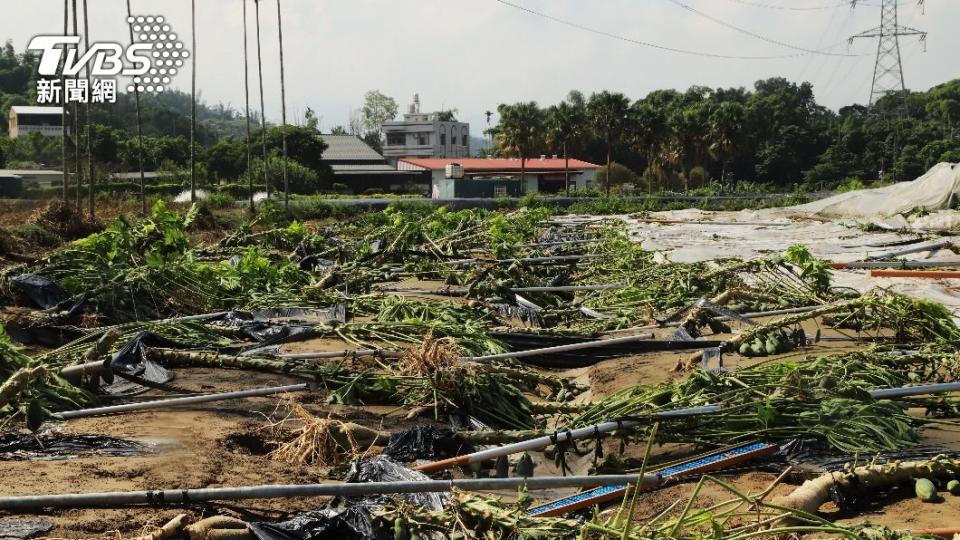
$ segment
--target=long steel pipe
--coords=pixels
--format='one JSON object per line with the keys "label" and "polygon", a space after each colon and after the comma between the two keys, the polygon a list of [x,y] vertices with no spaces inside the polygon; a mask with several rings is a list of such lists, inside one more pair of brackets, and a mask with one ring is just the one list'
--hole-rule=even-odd
{"label": "long steel pipe", "polygon": [[[423,472],[434,472],[454,467],[487,460],[522,452],[538,450],[550,445],[588,437],[592,437],[599,433],[605,433],[621,429],[626,429],[639,426],[642,420],[626,420],[622,421],[611,421],[577,429],[558,431],[553,435],[543,436],[447,459],[423,464],[412,468]],[[645,417],[643,421],[653,421],[657,420],[717,413],[722,409],[717,405],[703,406],[665,411],[653,413]]]}
{"label": "long steel pipe", "polygon": [[345,496],[352,497],[382,494],[448,492],[456,489],[471,491],[491,491],[513,489],[523,486],[530,490],[542,490],[572,487],[614,486],[639,483],[641,487],[652,487],[659,482],[660,476],[654,472],[641,477],[637,475],[608,475],[586,476],[436,480],[385,482],[287,485],[263,485],[217,488],[157,490],[28,496],[16,496],[0,497],[0,510],[27,511],[45,508],[113,507],[140,504],[174,504],[233,500],[331,496]]}

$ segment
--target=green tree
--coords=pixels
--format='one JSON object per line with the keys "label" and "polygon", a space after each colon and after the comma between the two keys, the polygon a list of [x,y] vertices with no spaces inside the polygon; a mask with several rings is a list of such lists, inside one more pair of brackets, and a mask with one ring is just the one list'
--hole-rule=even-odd
{"label": "green tree", "polygon": [[546,115],[547,144],[553,149],[559,149],[563,156],[565,164],[565,188],[568,195],[570,191],[569,153],[573,149],[579,147],[586,132],[586,112],[581,94],[579,101],[574,94],[571,99],[549,108]]}
{"label": "green tree", "polygon": [[395,100],[391,97],[385,95],[378,90],[371,90],[366,93],[364,99],[364,103],[361,109],[361,125],[365,133],[376,133],[379,138],[382,126],[384,122],[394,119],[398,112],[398,106]]}
{"label": "green tree", "polygon": [[246,140],[228,136],[222,139],[207,150],[207,169],[213,181],[238,180],[246,168]]}
{"label": "green tree", "polygon": [[609,167],[603,166],[596,170],[594,177],[594,182],[600,182],[604,185],[620,186],[624,184],[629,184],[636,183],[638,179],[637,174],[627,167],[614,161]]}
{"label": "green tree", "polygon": [[521,161],[521,189],[525,189],[526,160],[538,150],[544,143],[543,136],[544,114],[535,101],[512,104],[502,104],[498,106],[500,121],[496,129],[496,139],[497,145],[502,155],[519,157]]}
{"label": "green tree", "polygon": [[[725,182],[727,170],[731,162],[737,157],[743,146],[743,140],[745,136],[744,123],[746,114],[743,105],[737,102],[727,102],[722,103],[713,110],[709,120],[709,151],[712,156],[721,163],[721,182]],[[736,188],[736,176],[733,183]]]}
{"label": "green tree", "polygon": [[[613,145],[616,139],[621,135],[628,123],[630,108],[630,101],[623,94],[605,91],[592,94],[586,106],[587,114],[594,129],[604,140],[607,152],[605,165],[609,168],[612,162]],[[605,186],[606,194],[610,194],[610,186],[608,182]]]}

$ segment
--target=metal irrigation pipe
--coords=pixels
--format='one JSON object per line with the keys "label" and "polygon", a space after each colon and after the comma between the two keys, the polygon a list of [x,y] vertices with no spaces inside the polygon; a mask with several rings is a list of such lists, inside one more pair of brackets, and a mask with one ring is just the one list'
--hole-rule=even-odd
{"label": "metal irrigation pipe", "polygon": [[580,254],[576,255],[564,255],[520,258],[500,259],[460,259],[448,261],[447,264],[456,265],[480,263],[501,264],[521,263],[526,264],[574,261],[599,258],[603,256],[599,254]]}
{"label": "metal irrigation pipe", "polygon": [[[740,316],[750,319],[754,318],[792,314],[812,311],[821,307],[819,306],[807,306],[760,312],[745,313]],[[641,330],[648,330],[662,328],[676,327],[680,326],[680,322],[669,322],[667,323],[641,326],[615,330],[604,332],[607,334],[613,334],[631,332]],[[731,319],[726,316],[718,316],[714,320],[723,321]]]}
{"label": "metal irrigation pipe", "polygon": [[615,421],[611,421],[572,430],[558,431],[552,435],[544,436],[484,450],[443,460],[427,463],[412,468],[422,472],[434,472],[450,468],[488,460],[521,452],[538,450],[555,444],[583,438],[593,437],[600,433],[605,433],[621,429],[636,427],[644,421],[652,421],[656,420],[716,413],[722,409],[719,404],[672,410],[653,413],[643,419]]}
{"label": "metal irrigation pipe", "polygon": [[953,392],[960,391],[960,382],[953,382],[951,383],[939,383],[923,385],[898,387],[894,388],[880,388],[869,390],[869,395],[875,399],[889,399],[929,394]]}
{"label": "metal irrigation pipe", "polygon": [[652,334],[643,334],[618,338],[595,340],[549,347],[482,356],[470,357],[461,357],[461,360],[468,361],[478,362],[546,355],[550,354],[584,349],[599,348],[622,344],[631,343],[651,339],[655,336]]}
{"label": "metal irrigation pipe", "polygon": [[387,349],[360,349],[356,350],[331,351],[315,352],[293,353],[283,353],[278,355],[279,358],[288,359],[313,359],[336,358],[348,358],[377,356],[393,358],[402,356],[403,352]]}
{"label": "metal irrigation pipe", "polygon": [[0,510],[26,511],[47,508],[112,507],[141,504],[174,504],[232,500],[333,496],[356,497],[383,494],[449,492],[455,489],[474,491],[514,490],[520,486],[530,490],[546,490],[558,488],[580,487],[615,486],[630,484],[651,487],[659,483],[661,475],[654,473],[643,475],[610,475],[551,477],[528,477],[380,482],[276,485],[258,485],[234,487],[111,492],[30,496],[16,496],[0,497]]}
{"label": "metal irrigation pipe", "polygon": [[903,249],[897,251],[884,253],[872,256],[866,257],[864,261],[870,261],[901,256],[921,252],[930,251],[934,252],[952,246],[952,242],[946,240],[930,244],[926,244]]}
{"label": "metal irrigation pipe", "polygon": [[54,418],[63,420],[114,413],[138,411],[148,409],[163,408],[172,406],[203,403],[223,400],[236,399],[269,395],[278,393],[300,391],[308,389],[308,383],[298,384],[219,393],[135,403],[59,412],[52,415]]}
{"label": "metal irrigation pipe", "polygon": [[514,293],[531,292],[566,292],[589,291],[619,289],[626,288],[627,285],[619,283],[610,283],[612,284],[588,285],[552,286],[540,286],[518,287],[508,288],[509,291]]}
{"label": "metal irrigation pipe", "polygon": [[743,225],[756,226],[773,226],[777,227],[784,226],[792,226],[793,222],[772,222],[750,221],[720,221],[698,220],[681,220],[659,219],[633,219],[632,221],[639,223],[656,224],[681,224],[704,225],[733,226]]}
{"label": "metal irrigation pipe", "polygon": [[[618,421],[610,421],[578,429],[563,431],[558,430],[555,434],[488,449],[448,459],[424,464],[413,468],[422,472],[435,472],[456,466],[460,466],[521,452],[538,450],[550,445],[581,438],[592,437],[599,433],[634,427],[646,421],[716,413],[722,410],[721,405],[708,405],[704,406],[671,410],[653,413],[641,419],[633,419]],[[888,399],[928,394],[960,391],[960,382],[955,382],[893,388],[877,388],[867,391],[873,399]]]}

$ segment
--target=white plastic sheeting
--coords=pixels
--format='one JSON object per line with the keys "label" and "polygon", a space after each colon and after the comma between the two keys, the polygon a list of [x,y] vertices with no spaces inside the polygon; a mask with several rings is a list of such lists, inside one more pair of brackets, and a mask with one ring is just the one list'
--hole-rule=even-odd
{"label": "white plastic sheeting", "polygon": [[791,208],[790,210],[826,217],[845,218],[886,218],[921,208],[931,211],[950,209],[960,198],[960,164],[950,163],[941,163],[931,168],[925,175],[909,182],[901,182],[880,188],[852,191]]}

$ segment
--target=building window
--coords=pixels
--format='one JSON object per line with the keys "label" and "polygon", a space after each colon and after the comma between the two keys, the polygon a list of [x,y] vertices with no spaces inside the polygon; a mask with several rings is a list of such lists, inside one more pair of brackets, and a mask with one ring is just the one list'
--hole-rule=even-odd
{"label": "building window", "polygon": [[405,145],[405,134],[401,133],[387,133],[387,146],[400,146]]}
{"label": "building window", "polygon": [[451,143],[454,146],[458,145],[457,144],[457,137],[453,135]]}
{"label": "building window", "polygon": [[440,136],[440,144],[441,146],[445,146],[446,144],[446,135],[445,133],[441,133]]}
{"label": "building window", "polygon": [[494,192],[494,196],[498,198],[508,196],[507,186],[503,184],[495,185]]}
{"label": "building window", "polygon": [[417,145],[430,145],[430,133],[417,133]]}

